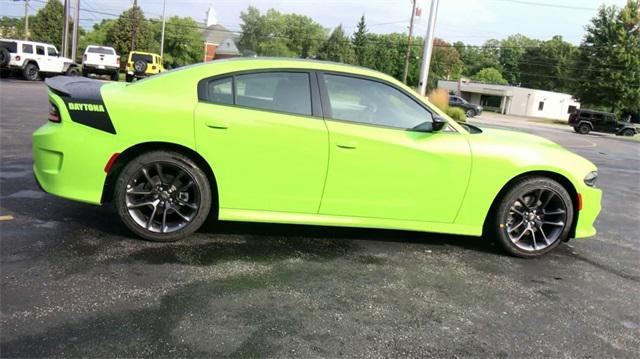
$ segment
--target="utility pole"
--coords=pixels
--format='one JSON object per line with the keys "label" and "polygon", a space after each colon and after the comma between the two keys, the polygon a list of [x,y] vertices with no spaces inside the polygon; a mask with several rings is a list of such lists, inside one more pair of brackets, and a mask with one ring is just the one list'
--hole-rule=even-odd
{"label": "utility pole", "polygon": [[161,38],[160,51],[160,56],[162,59],[163,55],[164,46],[165,30],[166,20],[165,16],[166,4],[166,0],[163,0],[162,22]]}
{"label": "utility pole", "polygon": [[72,0],[65,0],[64,5],[64,22],[62,38],[62,51],[63,57],[67,57],[68,51],[68,43],[69,27],[70,5],[70,1]]}
{"label": "utility pole", "polygon": [[80,0],[76,0],[74,20],[74,24],[73,28],[71,54],[70,58],[75,62],[77,56],[78,34],[80,18],[79,19],[80,13]]}
{"label": "utility pole", "polygon": [[131,43],[131,47],[130,51],[134,51],[135,49],[136,42],[137,30],[138,26],[137,21],[135,14],[137,7],[137,0],[134,0],[131,14],[132,18],[132,28],[133,26],[132,32]]}
{"label": "utility pole", "polygon": [[29,4],[29,0],[24,0],[24,36],[23,36],[25,40],[28,40],[29,38],[29,25],[28,20],[29,15],[28,12]]}
{"label": "utility pole", "polygon": [[428,27],[424,42],[424,47],[423,51],[419,86],[421,96],[425,96],[431,58],[433,50],[433,43],[436,19],[439,0],[432,0],[429,13]]}
{"label": "utility pole", "polygon": [[410,57],[413,27],[414,20],[417,0],[412,0],[412,11],[410,21],[409,29],[409,33],[407,41],[407,47],[404,66],[402,81],[406,84]]}

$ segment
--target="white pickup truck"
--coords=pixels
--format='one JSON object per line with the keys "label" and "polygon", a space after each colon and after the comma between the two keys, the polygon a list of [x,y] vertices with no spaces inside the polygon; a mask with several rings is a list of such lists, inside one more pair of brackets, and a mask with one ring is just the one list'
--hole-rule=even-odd
{"label": "white pickup truck", "polygon": [[82,60],[82,73],[84,77],[90,74],[103,75],[109,75],[112,81],[118,81],[120,66],[120,58],[112,47],[93,45],[89,45],[85,50]]}
{"label": "white pickup truck", "polygon": [[72,59],[60,56],[55,46],[51,44],[29,41],[10,39],[0,39],[0,76],[4,77],[13,72],[20,72],[24,79],[31,81],[38,80],[41,76],[64,75],[79,76],[79,69]]}

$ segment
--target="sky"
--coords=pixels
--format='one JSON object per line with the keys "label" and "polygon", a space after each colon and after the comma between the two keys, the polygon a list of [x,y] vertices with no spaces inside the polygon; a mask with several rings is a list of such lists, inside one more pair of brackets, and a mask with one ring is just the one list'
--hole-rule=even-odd
{"label": "sky", "polygon": [[[435,35],[449,42],[462,41],[469,44],[479,45],[492,38],[501,39],[511,34],[520,33],[529,37],[545,40],[555,35],[562,35],[565,40],[578,45],[584,34],[584,27],[596,13],[601,4],[623,6],[627,0],[440,0]],[[411,10],[411,0],[181,0],[166,0],[166,15],[190,16],[198,21],[204,21],[207,9],[213,5],[219,23],[234,31],[239,30],[241,12],[251,5],[263,11],[273,8],[284,13],[296,13],[309,16],[326,28],[333,28],[341,23],[348,33],[354,31],[359,17],[364,14],[370,32],[382,33],[397,32],[407,32]],[[133,0],[81,0],[81,9],[118,14],[131,5]],[[414,21],[414,34],[423,36],[426,32],[430,0],[417,0],[423,14]],[[0,0],[0,15],[23,16],[24,4],[21,0]],[[137,0],[148,17],[161,17],[163,0]],[[81,26],[88,28],[100,19],[113,17],[87,12],[81,12]],[[43,6],[43,0],[30,0],[31,14]]]}

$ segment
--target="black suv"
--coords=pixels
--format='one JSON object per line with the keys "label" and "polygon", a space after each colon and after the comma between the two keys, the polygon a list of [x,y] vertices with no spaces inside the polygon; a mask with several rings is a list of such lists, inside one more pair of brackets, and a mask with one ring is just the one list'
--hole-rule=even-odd
{"label": "black suv", "polygon": [[470,103],[466,100],[458,96],[452,95],[449,98],[449,107],[458,107],[463,109],[467,117],[473,117],[482,113],[483,108],[481,106]]}
{"label": "black suv", "polygon": [[622,122],[617,120],[615,114],[611,113],[585,109],[577,109],[569,116],[569,125],[573,127],[576,132],[580,134],[587,134],[591,131],[595,131],[611,133],[615,133],[616,135],[633,136],[637,133],[637,131],[633,124],[628,122]]}

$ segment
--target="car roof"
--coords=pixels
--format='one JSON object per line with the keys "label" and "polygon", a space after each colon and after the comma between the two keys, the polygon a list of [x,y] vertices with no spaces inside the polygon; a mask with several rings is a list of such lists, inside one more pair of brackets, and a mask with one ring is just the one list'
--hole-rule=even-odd
{"label": "car roof", "polygon": [[613,115],[614,115],[613,113],[609,112],[595,110],[585,109],[578,109],[575,111],[584,112],[600,114]]}
{"label": "car roof", "polygon": [[153,55],[160,56],[159,54],[155,53],[139,51],[130,51],[130,54],[138,54],[149,55]]}
{"label": "car roof", "polygon": [[113,47],[101,45],[88,45],[87,48],[101,48],[114,49]]}
{"label": "car roof", "polygon": [[235,57],[191,65],[196,68],[202,66],[203,68],[225,64],[227,69],[225,72],[230,72],[248,70],[257,70],[273,68],[276,69],[298,69],[343,72],[351,74],[367,76],[383,79],[388,81],[397,82],[394,78],[381,72],[367,68],[359,66],[335,62],[312,59],[273,57]]}

